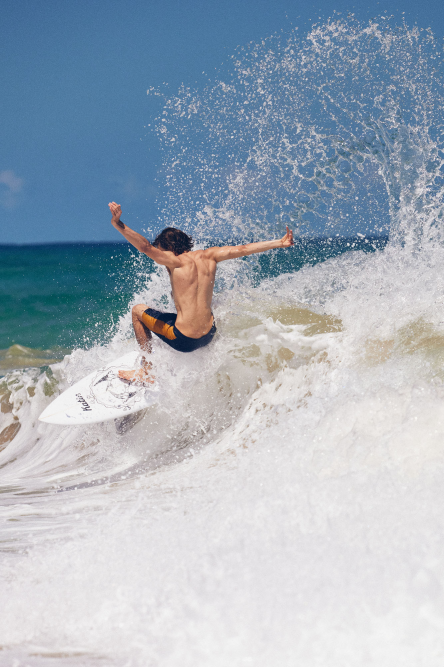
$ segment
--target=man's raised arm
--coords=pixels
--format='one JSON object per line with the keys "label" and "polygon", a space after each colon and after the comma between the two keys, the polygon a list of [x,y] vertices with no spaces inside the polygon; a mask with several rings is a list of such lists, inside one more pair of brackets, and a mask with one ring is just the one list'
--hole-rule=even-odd
{"label": "man's raised arm", "polygon": [[174,267],[178,263],[173,253],[156,248],[144,237],[130,228],[120,220],[121,212],[121,206],[113,202],[108,204],[112,215],[111,223],[126,239],[130,243],[141,252],[145,254],[158,264]]}
{"label": "man's raised arm", "polygon": [[277,248],[287,248],[294,245],[292,229],[291,231],[287,226],[285,236],[280,239],[269,241],[259,242],[236,246],[213,247],[205,251],[205,253],[210,255],[216,262],[237,258],[266,251]]}

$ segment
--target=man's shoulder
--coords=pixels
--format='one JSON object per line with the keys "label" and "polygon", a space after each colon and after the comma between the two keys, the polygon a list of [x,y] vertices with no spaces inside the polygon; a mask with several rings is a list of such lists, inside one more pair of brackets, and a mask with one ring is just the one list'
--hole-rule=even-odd
{"label": "man's shoulder", "polygon": [[209,248],[205,249],[199,249],[191,251],[184,253],[181,257],[194,261],[202,259],[211,259],[212,255],[213,248]]}
{"label": "man's shoulder", "polygon": [[214,259],[214,256],[215,252],[220,248],[218,247],[212,247],[204,249],[195,251],[193,252],[200,253],[198,257],[200,258],[207,259]]}

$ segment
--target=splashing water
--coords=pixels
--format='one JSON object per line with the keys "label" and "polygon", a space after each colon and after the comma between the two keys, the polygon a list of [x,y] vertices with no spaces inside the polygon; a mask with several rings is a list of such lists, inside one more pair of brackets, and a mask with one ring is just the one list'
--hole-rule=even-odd
{"label": "splashing water", "polygon": [[[130,430],[117,432],[113,423],[69,430],[36,422],[38,415],[58,391],[133,346],[129,313],[122,317],[110,343],[76,350],[59,364],[10,372],[1,381],[0,465],[2,497],[0,587],[8,611],[0,616],[0,663],[18,665],[150,665],[183,666],[215,665],[441,665],[444,642],[444,533],[441,514],[444,483],[444,353],[442,212],[442,56],[430,32],[394,26],[386,19],[363,26],[351,19],[315,27],[305,39],[275,37],[241,51],[233,58],[233,72],[199,92],[184,89],[167,102],[157,127],[165,148],[163,220],[192,232],[200,240],[230,236],[262,238],[290,222],[302,236],[391,232],[388,247],[373,253],[350,252],[295,270],[289,253],[284,264],[237,262],[222,264],[214,308],[220,334],[213,346],[185,356],[155,344],[154,360],[165,382],[165,401],[149,409]],[[132,300],[169,308],[167,276],[158,271],[142,281]],[[326,257],[320,243],[317,260]]]}
{"label": "splashing water", "polygon": [[378,234],[390,223],[392,238],[401,241],[433,236],[442,215],[443,134],[442,115],[443,94],[440,53],[431,33],[392,27],[383,19],[364,28],[354,21],[332,21],[313,30],[304,41],[298,39],[296,31],[286,38],[276,37],[242,50],[234,59],[234,72],[210,85],[201,93],[184,89],[167,103],[157,129],[166,149],[164,166],[168,189],[162,217],[183,226],[186,222],[195,232],[195,219],[199,220],[198,231],[220,232],[230,223],[235,232],[250,230],[260,235],[277,221],[295,225],[306,234],[329,234],[362,227]]}

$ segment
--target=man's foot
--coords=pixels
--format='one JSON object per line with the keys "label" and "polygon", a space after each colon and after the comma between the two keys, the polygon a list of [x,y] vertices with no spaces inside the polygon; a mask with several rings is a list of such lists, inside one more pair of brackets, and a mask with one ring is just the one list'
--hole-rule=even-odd
{"label": "man's foot", "polygon": [[155,376],[151,372],[152,367],[151,363],[147,362],[144,360],[140,369],[139,370],[127,371],[121,370],[118,372],[119,378],[125,381],[130,382],[136,384],[147,384],[145,385],[153,384],[155,380]]}

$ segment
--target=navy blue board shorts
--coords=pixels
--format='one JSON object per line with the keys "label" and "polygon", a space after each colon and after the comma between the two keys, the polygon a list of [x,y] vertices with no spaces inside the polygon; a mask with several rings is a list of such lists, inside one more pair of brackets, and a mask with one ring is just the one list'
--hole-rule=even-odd
{"label": "navy blue board shorts", "polygon": [[209,332],[200,338],[196,339],[188,337],[183,334],[176,328],[175,323],[177,317],[177,313],[163,313],[149,307],[143,314],[141,319],[144,325],[168,345],[177,351],[186,352],[191,352],[209,344],[213,338],[216,332],[216,327],[214,319],[212,326]]}

